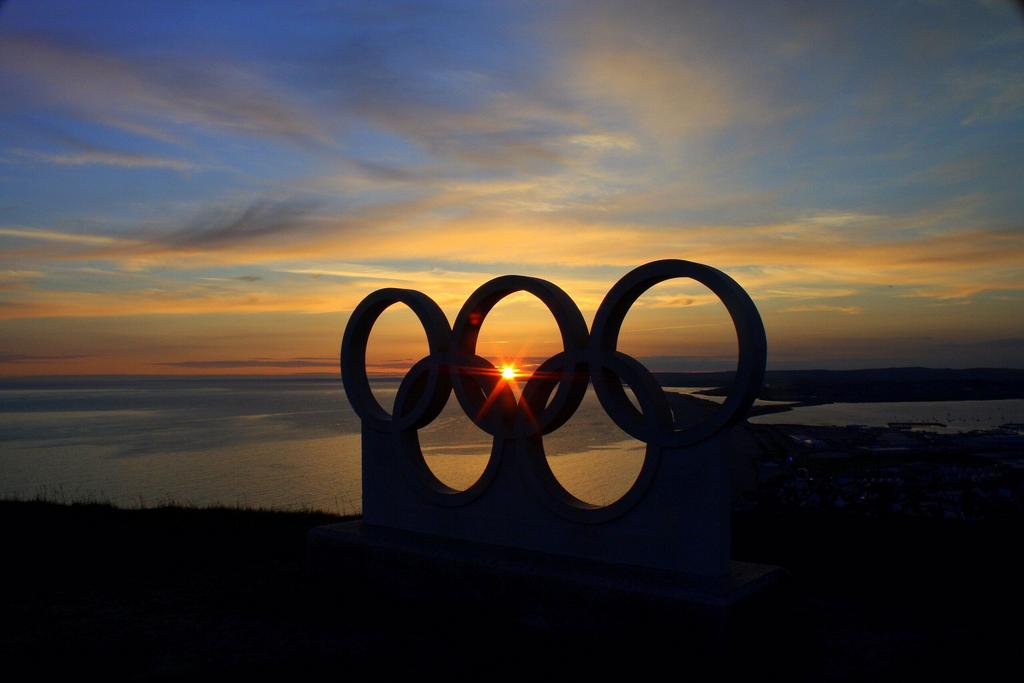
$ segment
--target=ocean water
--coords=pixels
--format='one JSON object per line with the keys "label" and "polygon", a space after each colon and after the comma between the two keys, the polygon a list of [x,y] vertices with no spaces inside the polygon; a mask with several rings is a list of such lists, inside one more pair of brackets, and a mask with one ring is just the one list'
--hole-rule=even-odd
{"label": "ocean water", "polygon": [[[358,513],[361,495],[359,421],[349,406],[337,379],[109,379],[101,381],[27,382],[0,390],[0,497],[40,497],[64,501],[108,501],[127,506],[156,505],[170,502],[199,505],[221,504],[292,509],[312,507],[342,513]],[[554,473],[572,493],[591,503],[608,503],[620,497],[634,481],[642,463],[645,445],[620,431],[605,414],[591,392],[570,422],[544,441]],[[478,478],[490,453],[491,438],[471,423],[453,396],[439,417],[419,433],[426,462],[442,481],[456,488],[466,488]],[[389,410],[397,384],[383,381],[373,387],[379,401]]]}
{"label": "ocean water", "polygon": [[[95,500],[130,506],[169,503],[204,505],[220,504],[294,509],[311,507],[346,514],[360,511],[360,425],[335,378],[252,379],[112,379],[8,382],[0,391],[0,496],[74,501]],[[572,420],[544,440],[549,463],[563,485],[579,498],[599,505],[618,499],[633,483],[642,463],[645,445],[625,434],[609,420],[591,390]],[[754,421],[806,424],[884,424],[891,421],[935,421],[950,425],[949,429],[980,429],[1022,419],[1024,401],[974,401],[921,404],[839,404],[806,408],[760,417]],[[443,481],[456,488],[467,488],[482,472],[491,448],[491,438],[474,426],[452,397],[439,417],[420,432],[421,445],[429,466]],[[373,385],[379,401],[389,408],[397,385],[392,381]]]}

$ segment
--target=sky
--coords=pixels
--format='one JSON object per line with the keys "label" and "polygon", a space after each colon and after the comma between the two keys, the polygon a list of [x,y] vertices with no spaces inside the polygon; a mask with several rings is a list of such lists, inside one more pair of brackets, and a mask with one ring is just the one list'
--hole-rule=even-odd
{"label": "sky", "polygon": [[[514,273],[550,279],[571,294],[589,321],[608,288],[631,268],[660,257],[693,260],[722,269],[749,291],[766,323],[770,369],[903,366],[1024,367],[1024,17],[1016,4],[995,1],[775,2],[74,2],[10,0],[0,6],[0,376],[48,374],[235,374],[334,372],[348,311],[379,287],[417,288],[437,300],[451,320],[471,292],[493,276]],[[735,337],[723,307],[701,286],[671,280],[646,293],[628,315],[619,346],[657,370],[714,370],[734,365]],[[559,350],[557,328],[545,308],[525,294],[501,302],[484,324],[480,354],[495,358],[542,359]],[[423,354],[426,343],[410,312],[393,306],[372,333],[367,362],[380,371],[402,367]]]}

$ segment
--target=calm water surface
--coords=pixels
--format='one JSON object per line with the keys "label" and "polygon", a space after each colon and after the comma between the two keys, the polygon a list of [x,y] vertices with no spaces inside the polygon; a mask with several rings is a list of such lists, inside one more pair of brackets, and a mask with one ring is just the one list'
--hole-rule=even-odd
{"label": "calm water surface", "polygon": [[[86,387],[70,383],[0,389],[0,496],[110,501],[123,505],[152,505],[166,502],[263,506],[288,509],[310,507],[345,513],[360,511],[359,424],[336,380],[148,380],[112,381]],[[554,470],[568,489],[585,500],[599,504],[617,499],[632,484],[641,465],[645,445],[623,434],[606,416],[591,393],[570,423],[544,441]],[[482,471],[491,448],[491,438],[475,427],[452,398],[439,418],[419,433],[429,467],[447,484],[461,489],[471,485]],[[373,388],[381,403],[389,408],[397,385],[383,382]]]}
{"label": "calm water surface", "polygon": [[[336,379],[141,379],[104,381],[28,382],[0,389],[0,497],[48,497],[63,501],[101,500],[129,506],[165,503],[247,505],[288,509],[312,507],[343,513],[360,511],[359,421],[348,406]],[[608,503],[622,495],[634,481],[643,459],[644,445],[620,431],[605,414],[591,391],[569,424],[544,439],[551,468],[570,492],[591,503]],[[973,401],[920,404],[832,404],[761,417],[754,421],[814,424],[884,424],[891,421],[936,421],[950,425],[949,429],[980,429],[1023,419],[1024,401]],[[421,432],[421,442],[428,464],[443,481],[456,488],[467,488],[482,472],[491,444],[490,438],[470,423],[453,397],[439,418]],[[381,403],[389,408],[397,385],[383,381],[373,388]]]}

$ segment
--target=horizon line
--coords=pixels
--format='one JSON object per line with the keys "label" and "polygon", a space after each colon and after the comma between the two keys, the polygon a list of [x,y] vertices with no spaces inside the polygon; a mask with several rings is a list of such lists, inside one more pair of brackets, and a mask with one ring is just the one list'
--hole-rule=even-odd
{"label": "horizon line", "polygon": [[[105,374],[89,373],[52,374],[0,375],[0,382],[34,380],[105,379],[179,379],[186,380],[209,379],[340,379],[340,372],[297,372],[293,373],[124,373]],[[827,367],[807,368],[778,368],[766,369],[766,373],[810,373],[819,372],[840,373],[913,370],[967,372],[978,371],[1024,371],[1024,367],[1002,366],[978,366],[962,368],[908,365],[904,366],[878,366],[858,368],[831,368]],[[650,370],[653,375],[706,375],[734,373],[735,369],[727,370]],[[367,374],[380,379],[399,379],[405,376],[401,373],[371,373]]]}

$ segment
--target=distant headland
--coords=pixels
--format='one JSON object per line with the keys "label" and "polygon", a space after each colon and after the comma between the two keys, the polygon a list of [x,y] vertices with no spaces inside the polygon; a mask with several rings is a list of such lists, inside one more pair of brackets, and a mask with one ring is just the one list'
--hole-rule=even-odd
{"label": "distant headland", "polygon": [[[1024,398],[1024,369],[996,368],[946,369],[918,367],[853,370],[767,370],[759,398],[771,401],[788,401],[808,405],[836,402],[860,403],[866,402],[943,401],[1015,399]],[[709,387],[700,393],[710,396],[727,395],[733,372],[655,372],[662,387]]]}

